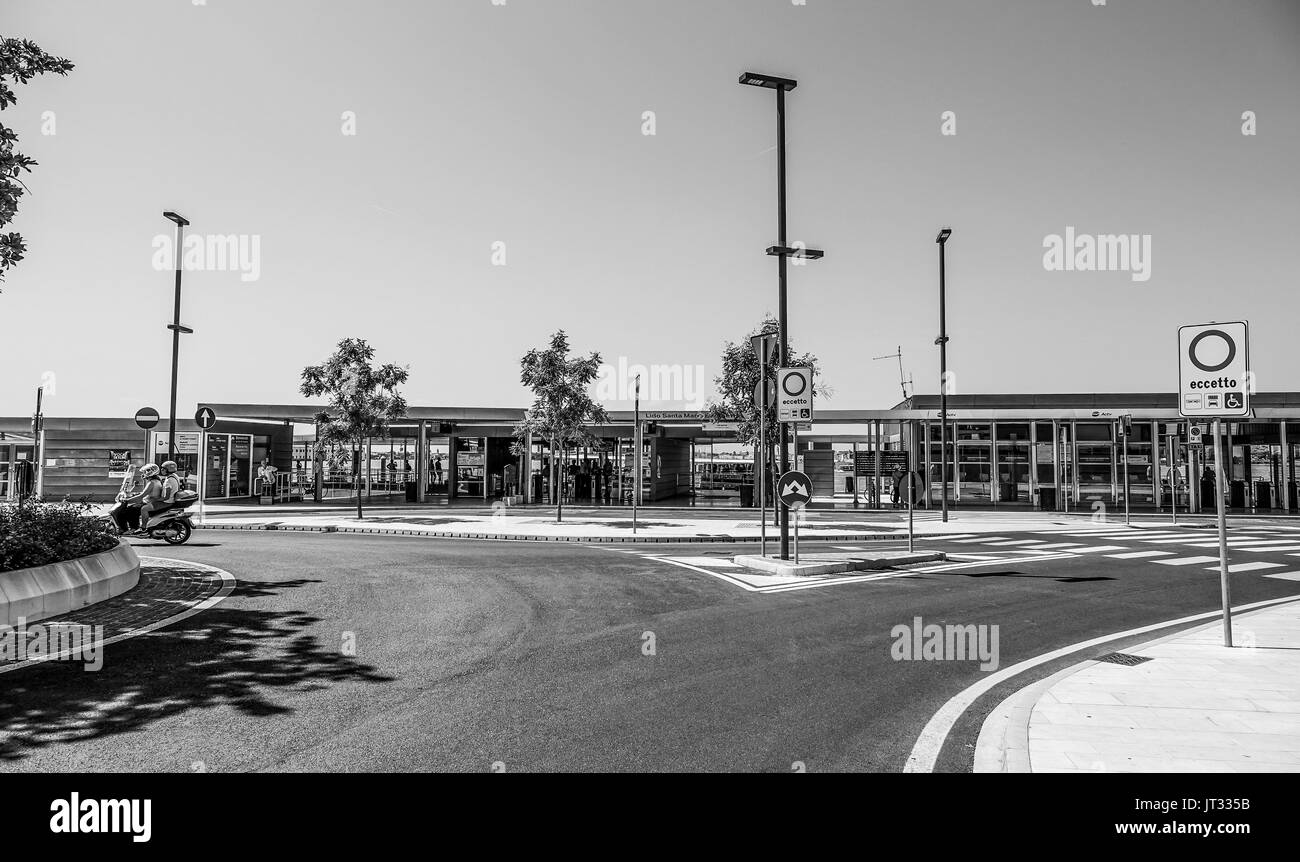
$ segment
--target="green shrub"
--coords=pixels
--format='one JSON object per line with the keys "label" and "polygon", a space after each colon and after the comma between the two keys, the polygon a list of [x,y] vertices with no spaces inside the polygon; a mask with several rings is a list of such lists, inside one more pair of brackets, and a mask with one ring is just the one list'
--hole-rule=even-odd
{"label": "green shrub", "polygon": [[114,548],[119,540],[112,527],[101,518],[88,516],[89,504],[71,502],[45,503],[29,501],[20,506],[10,503],[0,504],[0,572],[39,566],[95,554]]}

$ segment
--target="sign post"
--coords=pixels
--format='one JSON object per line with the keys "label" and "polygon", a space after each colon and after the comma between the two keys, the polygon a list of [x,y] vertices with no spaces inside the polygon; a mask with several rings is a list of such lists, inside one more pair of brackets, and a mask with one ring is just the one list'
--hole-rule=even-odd
{"label": "sign post", "polygon": [[804,508],[811,499],[812,493],[812,484],[809,478],[805,473],[796,470],[786,472],[780,477],[777,487],[778,498],[787,509],[796,512],[794,538],[795,564],[799,562],[798,551],[798,511]]}
{"label": "sign post", "polygon": [[201,407],[194,416],[194,420],[201,430],[200,433],[199,452],[197,460],[198,466],[196,485],[198,497],[199,520],[201,525],[205,520],[204,509],[206,462],[207,455],[206,444],[206,436],[209,429],[215,425],[217,417],[214,411],[207,407]]}
{"label": "sign post", "polygon": [[1248,348],[1248,324],[1244,321],[1183,326],[1179,328],[1179,415],[1189,419],[1212,418],[1214,435],[1221,592],[1224,618],[1224,645],[1232,648],[1231,603],[1226,536],[1226,519],[1224,501],[1227,480],[1224,474],[1221,444],[1222,419],[1226,417],[1248,418],[1251,414],[1250,405],[1251,385]]}
{"label": "sign post", "polygon": [[1119,426],[1123,449],[1122,459],[1123,463],[1124,489],[1125,525],[1130,526],[1130,486],[1128,458],[1129,440],[1131,433],[1132,418],[1130,414],[1125,414],[1122,418]]}
{"label": "sign post", "polygon": [[[809,367],[782,367],[777,370],[776,402],[777,412],[777,421],[782,424],[784,442],[786,423],[811,422],[813,418],[813,369]],[[787,559],[786,539],[789,516],[788,510],[782,520],[782,558]],[[783,441],[781,457],[784,465],[786,456]],[[797,459],[798,453],[797,447],[795,453]]]}

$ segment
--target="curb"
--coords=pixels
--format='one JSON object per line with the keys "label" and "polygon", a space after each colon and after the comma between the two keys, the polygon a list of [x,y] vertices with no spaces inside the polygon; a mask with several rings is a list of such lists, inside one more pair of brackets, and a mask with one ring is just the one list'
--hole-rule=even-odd
{"label": "curb", "polygon": [[884,569],[929,562],[945,561],[948,555],[943,552],[928,553],[913,553],[892,557],[863,558],[798,564],[788,561],[742,555],[733,558],[734,563],[755,573],[784,577],[798,577]]}
{"label": "curb", "polygon": [[[434,532],[422,530],[355,527],[264,524],[241,525],[203,524],[194,526],[194,530],[269,531],[421,536],[435,538],[544,542],[609,543],[760,543],[762,536],[735,536],[728,534],[714,534],[702,536],[556,536],[541,534],[518,534],[455,532]],[[888,533],[871,533],[867,534],[833,534],[804,538],[811,541],[865,542],[870,541],[896,541],[906,539],[906,534]],[[943,539],[946,534],[915,534],[916,540]],[[768,542],[775,538],[768,535]]]}
{"label": "curb", "polygon": [[[1092,657],[1078,662],[1013,692],[997,704],[987,715],[981,725],[976,744],[972,773],[1032,773],[1032,754],[1029,744],[1029,727],[1033,711],[1041,697],[1059,682],[1095,665],[1098,658]],[[1185,628],[1147,641],[1124,646],[1123,651],[1133,651],[1151,648],[1205,629],[1222,627],[1222,618]],[[1241,611],[1233,610],[1233,620],[1299,601],[1300,597],[1271,600],[1267,606]]]}

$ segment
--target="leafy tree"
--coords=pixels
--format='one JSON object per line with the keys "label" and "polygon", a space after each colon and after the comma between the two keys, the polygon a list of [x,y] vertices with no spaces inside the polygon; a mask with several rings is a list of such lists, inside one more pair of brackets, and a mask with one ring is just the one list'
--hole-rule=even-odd
{"label": "leafy tree", "polygon": [[[529,433],[549,442],[551,469],[550,486],[556,507],[556,523],[562,521],[562,497],[560,480],[569,447],[593,443],[596,439],[587,430],[589,426],[608,423],[608,413],[590,394],[591,383],[597,378],[602,360],[599,353],[594,352],[585,357],[569,358],[570,347],[567,335],[561,330],[551,336],[550,346],[544,350],[532,349],[521,360],[521,382],[534,393],[534,401],[514,430],[514,452],[519,453]],[[558,451],[560,455],[558,463],[555,455]]]}
{"label": "leafy tree", "polygon": [[[64,76],[75,67],[70,61],[47,54],[32,41],[0,37],[0,111],[16,103],[16,95],[10,84],[26,84],[35,76],[48,73]],[[36,161],[16,150],[17,136],[13,130],[0,123],[0,229],[10,223],[16,215],[19,199],[28,189],[18,176],[37,165]],[[26,247],[20,234],[12,232],[0,235],[0,283],[4,280],[6,272],[24,258]]]}
{"label": "leafy tree", "polygon": [[[739,422],[738,439],[758,449],[760,437],[760,415],[754,401],[754,392],[760,376],[759,361],[751,346],[750,338],[759,335],[773,335],[766,365],[766,379],[774,390],[778,367],[811,367],[813,371],[813,392],[815,397],[829,397],[831,393],[828,387],[819,382],[821,374],[816,356],[811,353],[796,354],[792,343],[788,341],[785,363],[779,361],[779,343],[775,337],[779,330],[778,319],[768,316],[740,342],[725,342],[721,358],[721,372],[714,380],[718,395],[706,405],[705,412],[710,422]],[[779,425],[775,406],[770,399],[763,419],[765,441],[768,447],[773,447],[779,439]],[[770,465],[772,458],[765,452],[762,461]]]}
{"label": "leafy tree", "polygon": [[321,442],[341,444],[353,448],[354,479],[357,492],[357,518],[363,518],[361,486],[361,454],[367,441],[373,437],[386,435],[391,423],[406,416],[407,406],[405,399],[395,391],[398,385],[406,383],[409,373],[407,369],[388,363],[375,370],[371,364],[375,351],[365,340],[349,338],[339,342],[336,352],[321,365],[307,367],[302,371],[300,392],[307,397],[328,397],[329,407],[315,416]]}

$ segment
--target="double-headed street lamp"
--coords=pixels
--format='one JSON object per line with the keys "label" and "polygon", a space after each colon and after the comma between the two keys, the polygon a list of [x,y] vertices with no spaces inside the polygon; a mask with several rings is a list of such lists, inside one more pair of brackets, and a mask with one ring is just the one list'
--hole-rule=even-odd
{"label": "double-headed street lamp", "polygon": [[182,254],[184,227],[191,223],[180,214],[170,211],[164,211],[163,216],[176,225],[176,240],[173,251],[175,262],[175,278],[174,321],[166,327],[173,332],[169,425],[168,460],[176,461],[176,415],[179,339],[181,333],[192,334],[193,330],[180,324],[182,268]]}
{"label": "double-headed street lamp", "polygon": [[[808,259],[818,259],[824,256],[824,251],[801,247],[793,248],[787,245],[786,211],[785,93],[797,87],[797,80],[749,72],[744,72],[739,79],[740,84],[776,90],[777,100],[777,125],[778,244],[767,248],[766,254],[778,257],[779,296],[778,301],[778,323],[779,361],[783,367],[787,360],[788,331],[787,326],[787,258],[791,256]],[[789,560],[789,510],[784,508],[780,512],[781,559]],[[787,446],[788,430],[786,423],[780,423],[779,435],[780,467],[782,474],[789,469]]]}
{"label": "double-headed street lamp", "polygon": [[941,425],[941,457],[942,521],[948,522],[948,494],[947,403],[948,382],[946,360],[946,346],[948,339],[946,332],[946,302],[945,257],[946,243],[952,232],[950,228],[942,228],[935,240],[939,246],[939,311],[940,333],[935,342],[940,348],[941,377],[940,382],[941,407],[940,411]]}

